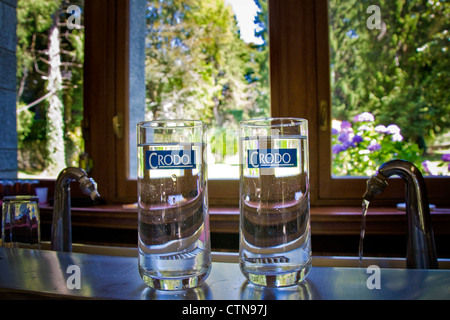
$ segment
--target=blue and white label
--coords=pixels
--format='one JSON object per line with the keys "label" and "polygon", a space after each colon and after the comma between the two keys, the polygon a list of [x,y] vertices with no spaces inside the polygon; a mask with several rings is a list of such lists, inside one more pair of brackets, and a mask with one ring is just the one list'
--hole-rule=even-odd
{"label": "blue and white label", "polygon": [[191,150],[159,150],[149,151],[147,150],[145,154],[145,166],[147,170],[158,169],[194,169],[196,166],[195,151]]}
{"label": "blue and white label", "polygon": [[297,149],[255,149],[253,150],[248,150],[248,154],[247,161],[248,168],[266,168],[289,167],[297,167]]}

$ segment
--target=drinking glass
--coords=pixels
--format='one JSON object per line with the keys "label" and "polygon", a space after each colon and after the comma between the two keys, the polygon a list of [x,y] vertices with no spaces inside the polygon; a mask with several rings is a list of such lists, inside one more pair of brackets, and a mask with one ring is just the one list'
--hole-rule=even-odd
{"label": "drinking glass", "polygon": [[138,175],[137,179],[138,187],[138,255],[140,276],[149,287],[164,290],[178,290],[196,287],[203,283],[209,274],[211,266],[211,260],[206,173],[206,165],[205,126],[202,121],[186,120],[164,120],[160,121],[141,122],[137,126]]}
{"label": "drinking glass", "polygon": [[257,285],[272,287],[290,286],[301,282],[309,272],[311,264],[310,215],[309,186],[308,123],[306,119],[292,118],[264,118],[240,122],[240,247],[239,258],[241,270],[250,282]]}
{"label": "drinking glass", "polygon": [[3,198],[2,212],[3,216],[2,221],[2,246],[10,248],[19,248],[40,249],[40,220],[38,200],[37,196],[7,196]]}

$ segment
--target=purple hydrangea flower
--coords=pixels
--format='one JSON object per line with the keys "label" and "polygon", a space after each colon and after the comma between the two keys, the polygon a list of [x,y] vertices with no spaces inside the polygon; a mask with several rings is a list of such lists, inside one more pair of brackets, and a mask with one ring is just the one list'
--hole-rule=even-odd
{"label": "purple hydrangea flower", "polygon": [[351,147],[356,146],[351,142],[353,141],[348,140],[346,141],[344,141],[342,145],[343,145],[344,149],[345,150],[346,150]]}
{"label": "purple hydrangea flower", "polygon": [[333,135],[337,135],[339,132],[337,129],[333,128],[331,130],[331,134]]}
{"label": "purple hydrangea flower", "polygon": [[343,145],[337,144],[332,146],[332,152],[333,154],[337,154],[341,152],[346,150],[346,149]]}
{"label": "purple hydrangea flower", "polygon": [[374,119],[374,115],[368,112],[364,112],[360,114],[355,116],[354,118],[354,122],[372,122],[376,119]]}
{"label": "purple hydrangea flower", "polygon": [[363,142],[363,138],[359,135],[355,135],[352,140],[352,142],[356,144],[359,143]]}
{"label": "purple hydrangea flower", "polygon": [[346,121],[342,121],[341,125],[341,129],[343,130],[348,129],[352,127],[352,124],[350,122]]}
{"label": "purple hydrangea flower", "polygon": [[381,145],[374,140],[369,144],[368,149],[369,151],[374,152],[372,151],[377,151],[381,149]]}
{"label": "purple hydrangea flower", "polygon": [[[450,162],[450,154],[443,154],[442,157],[442,161],[449,162]],[[449,167],[450,169],[450,165],[449,163]]]}
{"label": "purple hydrangea flower", "polygon": [[338,140],[343,143],[344,142],[348,140],[349,139],[349,135],[348,132],[344,131],[338,136]]}

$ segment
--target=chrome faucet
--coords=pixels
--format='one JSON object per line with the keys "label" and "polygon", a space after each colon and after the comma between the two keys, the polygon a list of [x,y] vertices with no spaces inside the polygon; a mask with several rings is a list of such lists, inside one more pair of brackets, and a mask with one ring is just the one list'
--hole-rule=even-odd
{"label": "chrome faucet", "polygon": [[411,163],[403,160],[392,160],[380,166],[378,172],[367,181],[367,189],[363,197],[364,200],[371,201],[374,196],[382,192],[387,185],[387,179],[393,175],[398,175],[403,179],[406,185],[406,205],[407,227],[407,254],[406,256],[407,268],[424,269],[438,269],[437,255],[435,248],[434,237],[428,199],[425,182],[421,173],[418,168]]}
{"label": "chrome faucet", "polygon": [[55,251],[72,252],[71,221],[71,212],[70,189],[70,185],[71,181],[75,180],[79,182],[81,191],[85,194],[90,196],[93,201],[100,197],[95,181],[91,178],[90,179],[82,168],[68,167],[61,171],[57,179],[55,189],[54,205],[52,226],[51,235],[51,249]]}

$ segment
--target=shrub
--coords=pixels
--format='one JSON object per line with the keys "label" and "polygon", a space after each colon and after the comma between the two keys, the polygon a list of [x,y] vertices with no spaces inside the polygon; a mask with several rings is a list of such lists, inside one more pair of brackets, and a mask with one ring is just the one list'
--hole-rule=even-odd
{"label": "shrub", "polygon": [[370,176],[375,174],[380,165],[388,161],[395,159],[401,159],[409,161],[413,163],[423,172],[421,160],[421,151],[416,144],[403,141],[400,128],[395,124],[387,126],[376,124],[374,116],[370,113],[364,112],[355,116],[352,122],[333,120],[332,131],[332,148],[333,156],[332,173],[336,176]]}

